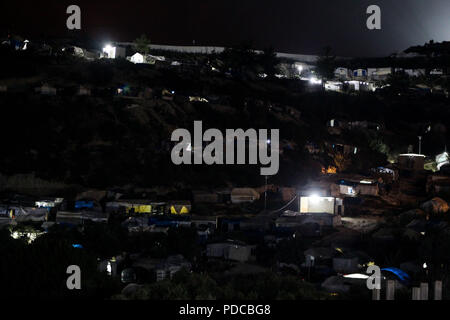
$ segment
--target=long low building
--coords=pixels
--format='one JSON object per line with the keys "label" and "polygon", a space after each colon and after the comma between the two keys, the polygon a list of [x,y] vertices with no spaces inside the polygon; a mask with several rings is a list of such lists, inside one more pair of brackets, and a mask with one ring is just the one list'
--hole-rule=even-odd
{"label": "long low building", "polygon": [[248,245],[242,242],[229,240],[229,241],[208,244],[206,250],[206,255],[211,258],[223,258],[227,260],[239,261],[240,262],[254,261],[256,258],[255,254],[255,250],[256,246],[252,245]]}
{"label": "long low building", "polygon": [[292,215],[283,215],[275,220],[275,226],[278,228],[283,228],[294,229],[306,224],[311,223],[315,223],[323,227],[335,227],[341,225],[341,215],[332,215],[328,213],[321,213],[299,214],[297,213]]}
{"label": "long low building", "polygon": [[[169,45],[153,44],[149,44],[149,48],[152,50],[171,51],[176,52],[204,54],[220,53],[224,51],[226,47],[216,46],[185,46]],[[311,55],[288,53],[276,52],[276,56],[279,58],[283,58],[292,60],[297,61],[315,63],[319,57],[318,55]],[[122,46],[133,46],[134,44],[130,42],[116,42],[117,45]],[[263,51],[259,50],[255,50],[256,53],[262,53]],[[340,57],[339,59],[345,59]]]}
{"label": "long low building", "polygon": [[58,211],[56,215],[56,223],[68,224],[72,224],[77,225],[82,224],[86,221],[91,221],[96,222],[107,223],[109,217],[108,213],[89,211],[72,212],[66,211]]}

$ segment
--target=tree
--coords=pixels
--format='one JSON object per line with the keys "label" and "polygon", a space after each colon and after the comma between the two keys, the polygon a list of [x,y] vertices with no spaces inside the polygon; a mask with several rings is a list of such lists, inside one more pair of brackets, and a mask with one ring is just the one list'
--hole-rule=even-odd
{"label": "tree", "polygon": [[142,54],[148,54],[149,52],[150,38],[149,40],[145,34],[142,34],[139,38],[135,39],[134,44],[134,46],[135,50]]}
{"label": "tree", "polygon": [[337,169],[337,170],[339,173],[344,172],[349,168],[352,162],[351,158],[348,157],[348,155],[342,152],[335,152],[332,154],[332,158],[333,164]]}
{"label": "tree", "polygon": [[387,81],[386,79],[387,84],[389,84],[394,91],[395,92],[406,92],[410,86],[410,79],[408,75],[403,71],[398,71],[400,72],[396,72],[389,75]]}
{"label": "tree", "polygon": [[280,61],[279,60],[276,55],[275,51],[273,47],[269,47],[265,49],[264,49],[262,54],[260,56],[260,63],[264,71],[267,75],[269,78],[273,78],[278,71],[278,65]]}
{"label": "tree", "polygon": [[220,58],[223,62],[222,71],[225,72],[231,72],[232,75],[237,78],[244,79],[255,75],[258,63],[258,57],[250,44],[244,43],[242,44],[231,48],[227,48],[220,54]]}
{"label": "tree", "polygon": [[332,50],[330,46],[326,46],[328,47],[325,47],[323,55],[321,55],[318,59],[316,64],[316,68],[317,72],[322,79],[324,84],[327,80],[334,78],[334,73],[336,66],[336,56],[332,54]]}

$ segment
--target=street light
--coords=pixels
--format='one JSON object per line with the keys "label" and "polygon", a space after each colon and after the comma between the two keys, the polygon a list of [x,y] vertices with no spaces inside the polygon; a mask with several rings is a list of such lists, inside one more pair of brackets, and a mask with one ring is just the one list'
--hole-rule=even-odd
{"label": "street light", "polygon": [[421,153],[421,146],[422,136],[418,136],[419,140],[419,156]]}
{"label": "street light", "polygon": [[265,179],[265,191],[264,206],[264,210],[266,210],[267,206],[267,187],[268,177],[266,174]]}

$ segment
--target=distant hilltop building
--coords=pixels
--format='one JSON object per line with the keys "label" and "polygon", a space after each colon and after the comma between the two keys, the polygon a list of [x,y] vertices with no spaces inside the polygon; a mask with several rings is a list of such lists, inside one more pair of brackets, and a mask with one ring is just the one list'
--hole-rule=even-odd
{"label": "distant hilltop building", "polygon": [[[192,53],[205,54],[220,53],[224,51],[226,47],[212,46],[184,46],[166,45],[150,44],[149,47],[152,50],[172,51],[175,52]],[[310,63],[315,63],[319,56],[315,55],[296,54],[276,52],[277,58],[284,58],[301,62]],[[130,42],[116,42],[117,47],[133,46],[134,44]],[[263,51],[255,50],[256,53],[261,53]]]}

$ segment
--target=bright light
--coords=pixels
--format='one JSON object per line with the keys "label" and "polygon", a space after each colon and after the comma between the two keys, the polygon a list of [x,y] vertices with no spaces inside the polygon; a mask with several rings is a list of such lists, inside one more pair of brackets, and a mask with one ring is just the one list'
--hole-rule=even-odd
{"label": "bright light", "polygon": [[356,279],[368,279],[369,277],[369,275],[357,273],[353,273],[355,274],[350,274],[342,276],[345,278]]}
{"label": "bright light", "polygon": [[407,157],[406,156],[413,158],[411,157],[421,157],[425,158],[425,155],[418,154],[414,154],[412,153],[410,154],[400,154],[399,156]]}
{"label": "bright light", "polygon": [[423,265],[423,269],[426,269],[427,268],[427,264],[425,262]]}
{"label": "bright light", "polygon": [[112,268],[111,263],[112,262],[108,261],[106,270],[109,276],[110,274],[111,276],[112,270]]}
{"label": "bright light", "polygon": [[309,198],[312,202],[316,202],[320,201],[320,196],[316,195],[318,194],[313,194],[312,195],[311,194]]}
{"label": "bright light", "polygon": [[310,83],[313,84],[322,84],[322,80],[320,79],[315,78],[317,77],[311,77],[309,80]]}
{"label": "bright light", "polygon": [[116,54],[116,47],[114,47],[109,44],[107,44],[103,49],[103,53],[106,54],[107,58],[114,59]]}

